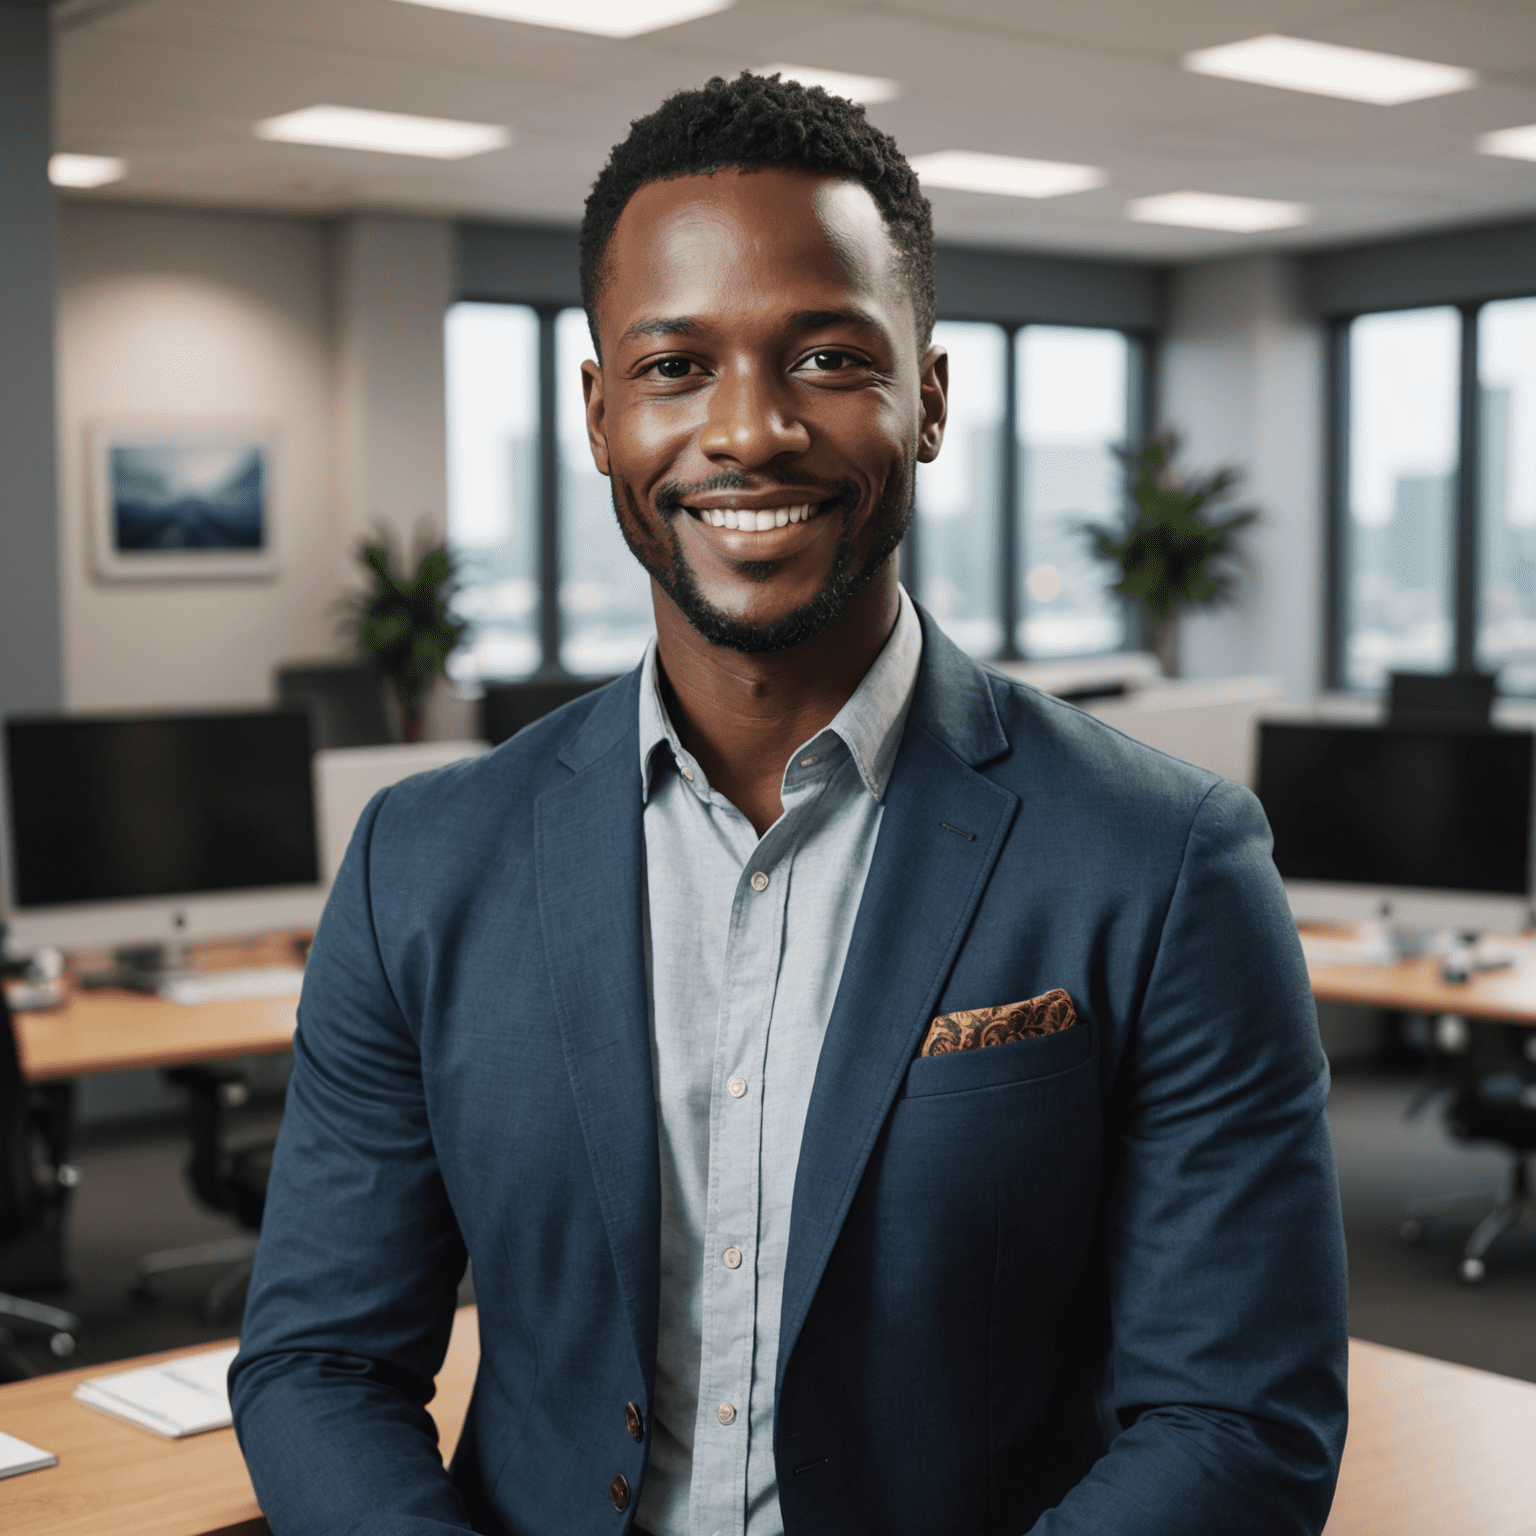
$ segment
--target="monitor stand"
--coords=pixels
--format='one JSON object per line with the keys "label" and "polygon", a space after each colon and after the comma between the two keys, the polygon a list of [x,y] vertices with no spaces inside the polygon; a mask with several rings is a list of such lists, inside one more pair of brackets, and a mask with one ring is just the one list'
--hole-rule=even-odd
{"label": "monitor stand", "polygon": [[80,986],[86,990],[118,989],[144,993],[154,993],[167,974],[190,969],[190,947],[184,943],[169,943],[121,947],[113,950],[113,965],[106,970],[84,974],[79,979]]}

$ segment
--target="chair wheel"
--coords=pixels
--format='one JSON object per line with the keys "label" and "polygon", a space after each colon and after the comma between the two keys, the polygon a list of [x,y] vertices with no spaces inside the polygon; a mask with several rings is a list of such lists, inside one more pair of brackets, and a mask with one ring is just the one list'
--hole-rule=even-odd
{"label": "chair wheel", "polygon": [[1423,1241],[1425,1234],[1425,1225],[1421,1220],[1414,1218],[1408,1218],[1401,1223],[1398,1232],[1400,1239],[1406,1244],[1417,1244]]}
{"label": "chair wheel", "polygon": [[1482,1281],[1486,1272],[1486,1267],[1482,1259],[1468,1258],[1463,1260],[1459,1267],[1459,1273],[1462,1280],[1468,1284],[1476,1284]]}
{"label": "chair wheel", "polygon": [[71,1335],[64,1332],[57,1332],[49,1339],[49,1347],[54,1356],[61,1359],[69,1358],[74,1352],[76,1347],[76,1339]]}

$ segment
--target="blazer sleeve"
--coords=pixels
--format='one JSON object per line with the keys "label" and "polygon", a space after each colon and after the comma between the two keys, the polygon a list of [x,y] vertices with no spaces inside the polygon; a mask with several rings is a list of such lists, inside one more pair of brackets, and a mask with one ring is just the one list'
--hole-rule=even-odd
{"label": "blazer sleeve", "polygon": [[1111,1340],[1105,1404],[1111,1447],[1064,1500],[1034,1524],[1035,1536],[1183,1536],[1191,1532],[1242,1531],[1248,1536],[1295,1536],[1322,1531],[1331,1504],[1346,1427],[1346,1270],[1335,1166],[1325,1112],[1328,1081],[1305,964],[1271,852],[1272,838],[1258,802],[1247,791],[1224,781],[1209,792],[1194,817],[1139,1015],[1132,1023],[1110,1092],[1110,1183],[1106,1234]]}
{"label": "blazer sleeve", "polygon": [[260,1503],[276,1536],[368,1532],[372,1536],[427,1536],[471,1528],[464,1504],[440,1461],[435,1426],[425,1408],[446,1349],[466,1253],[434,1156],[416,1038],[387,978],[374,928],[369,887],[370,844],[387,789],[365,810],[336,880],[307,967],[295,1044],[295,1062],[269,1184],[260,1245],[230,1385],[235,1426]]}

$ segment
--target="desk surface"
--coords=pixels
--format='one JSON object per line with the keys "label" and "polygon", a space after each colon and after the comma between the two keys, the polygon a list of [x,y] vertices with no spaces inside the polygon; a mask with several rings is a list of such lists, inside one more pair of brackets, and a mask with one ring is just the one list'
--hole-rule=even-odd
{"label": "desk surface", "polygon": [[1440,960],[1427,956],[1386,967],[1323,965],[1309,965],[1312,991],[1319,1000],[1430,1014],[1452,1013],[1536,1027],[1536,966],[1528,964],[1501,971],[1485,972],[1459,984],[1445,983],[1440,976]]}
{"label": "desk surface", "polygon": [[[116,990],[86,992],[72,987],[68,1004],[63,1009],[15,1014],[14,1027],[24,1075],[32,1083],[289,1051],[296,1020],[295,998],[265,999],[186,1006],[148,995]],[[295,962],[291,935],[272,935],[253,941],[200,946],[196,952],[197,965],[212,970]]]}
{"label": "desk surface", "polygon": [[[75,1403],[69,1395],[79,1380],[198,1351],[174,1351],[104,1366],[99,1365],[0,1387],[0,1428],[57,1455],[59,1466],[0,1481],[0,1528],[9,1536],[146,1536],[268,1536],[232,1428],[174,1441],[166,1440]],[[430,1411],[437,1424],[445,1462],[454,1448],[467,1410],[478,1361],[477,1313],[473,1307],[460,1309]]]}
{"label": "desk surface", "polygon": [[1536,1385],[1357,1340],[1350,1341],[1351,1422],[1336,1499],[1325,1536],[1536,1536],[1536,1508],[1531,1499],[1531,1456],[1536,1443]]}

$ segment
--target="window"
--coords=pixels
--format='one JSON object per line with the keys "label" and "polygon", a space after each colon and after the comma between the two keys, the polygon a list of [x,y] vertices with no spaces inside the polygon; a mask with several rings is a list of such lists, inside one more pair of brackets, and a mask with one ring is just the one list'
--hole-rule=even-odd
{"label": "window", "polygon": [[1478,545],[1481,549],[1476,650],[1479,666],[1498,672],[1502,691],[1536,695],[1536,298],[1486,304],[1478,318],[1479,399],[1481,408]]}
{"label": "window", "polygon": [[[1115,649],[1125,640],[1120,606],[1106,590],[1107,574],[1088,554],[1082,523],[1119,520],[1124,512],[1124,468],[1115,450],[1132,442],[1144,350],[1132,339],[1111,330],[941,321],[935,337],[951,353],[952,393],[947,441],[938,461],[917,470],[915,530],[903,550],[903,580],[956,643],[977,657],[1086,655]],[[637,662],[653,629],[650,582],[626,546],[614,516],[609,483],[593,466],[586,436],[580,368],[593,351],[581,309],[461,301],[450,308],[445,325],[449,476],[448,532],[463,575],[456,611],[472,622],[470,639],[453,657],[452,674],[460,684],[527,677],[542,668],[592,676],[617,674]]]}
{"label": "window", "polygon": [[1443,307],[1366,316],[1354,322],[1350,333],[1348,515],[1345,545],[1348,589],[1344,673],[1347,688],[1381,689],[1390,670],[1447,670],[1454,654],[1452,572],[1458,452],[1460,316],[1455,309]]}
{"label": "window", "polygon": [[1334,325],[1330,684],[1360,691],[1381,689],[1392,670],[1491,670],[1504,694],[1536,694],[1536,298],[1361,315]]}
{"label": "window", "polygon": [[532,308],[494,303],[459,303],[449,310],[445,326],[448,504],[448,537],[460,564],[463,585],[455,607],[473,625],[466,643],[450,659],[450,673],[457,682],[528,675],[540,665],[536,563],[539,321]]}

